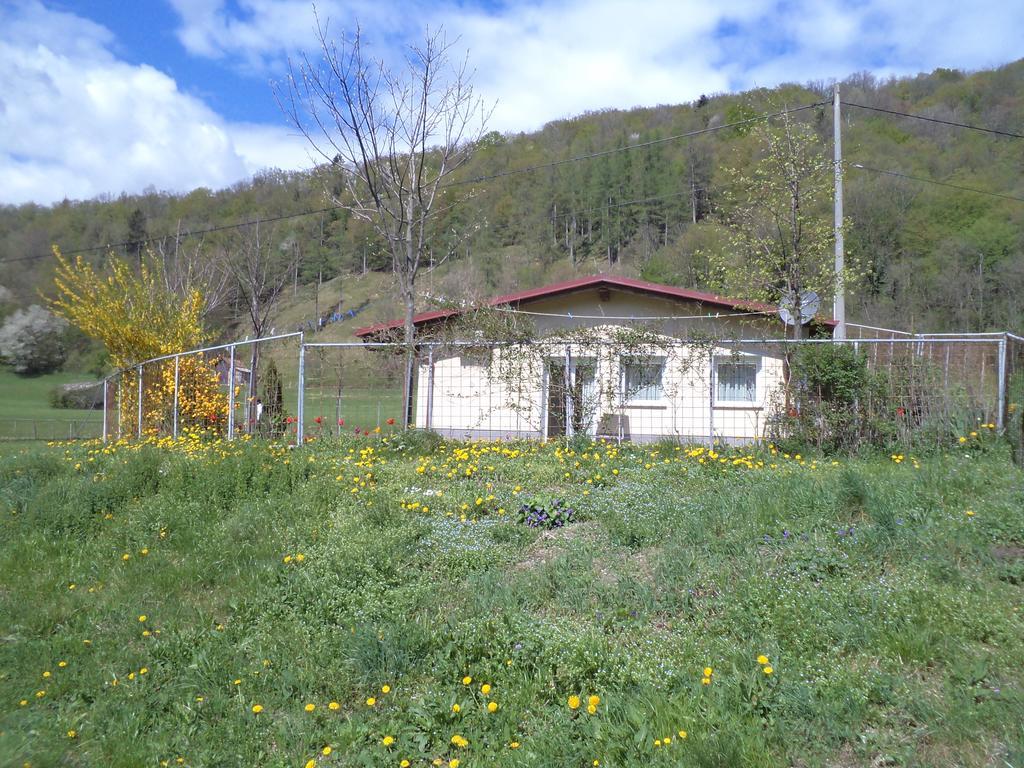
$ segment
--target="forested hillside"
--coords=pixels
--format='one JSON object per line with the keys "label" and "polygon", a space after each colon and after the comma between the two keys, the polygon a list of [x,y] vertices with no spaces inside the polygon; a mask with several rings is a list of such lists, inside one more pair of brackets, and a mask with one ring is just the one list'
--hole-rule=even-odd
{"label": "forested hillside", "polygon": [[[737,122],[764,112],[831,100],[831,86],[818,84],[703,97],[693,104],[595,112],[548,124],[535,134],[487,134],[449,196],[468,199],[443,213],[432,238],[434,259],[445,263],[421,282],[424,307],[435,297],[470,298],[594,271],[611,271],[689,287],[709,288],[708,254],[728,246],[720,219],[726,167],[743,168],[755,162],[757,149],[747,125],[651,144],[655,140]],[[1024,140],[846,106],[843,126],[846,178],[847,250],[870,266],[870,275],[848,298],[851,320],[930,331],[1024,328],[1024,200]],[[5,309],[34,302],[52,284],[52,243],[69,253],[110,242],[116,251],[137,257],[146,241],[178,270],[200,279],[205,266],[255,245],[255,227],[232,228],[175,238],[172,233],[210,229],[260,218],[259,244],[289,273],[289,288],[331,279],[345,300],[346,276],[389,270],[388,257],[368,226],[339,209],[283,218],[328,207],[323,175],[269,171],[226,190],[199,189],[180,195],[159,192],[41,206],[0,207],[0,283],[11,292]],[[1024,60],[990,71],[967,74],[949,70],[884,82],[864,73],[842,83],[844,102],[1018,133],[1024,132]],[[247,331],[231,280],[219,284],[212,320],[224,335]],[[831,146],[831,104],[797,113]],[[643,147],[506,175],[509,171],[646,143]],[[993,196],[870,171],[879,169],[1003,195]],[[369,313],[375,318],[397,311],[385,288]],[[326,309],[319,299],[316,307],[290,308],[288,321]],[[104,248],[82,254],[99,264],[105,257]]]}

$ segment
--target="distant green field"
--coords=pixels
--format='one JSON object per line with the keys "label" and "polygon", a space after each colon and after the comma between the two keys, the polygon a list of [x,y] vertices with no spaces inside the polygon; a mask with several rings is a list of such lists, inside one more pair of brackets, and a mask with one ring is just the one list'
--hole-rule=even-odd
{"label": "distant green field", "polygon": [[49,393],[55,386],[73,382],[88,381],[93,378],[87,373],[63,372],[38,376],[20,376],[5,368],[0,368],[0,439],[23,438],[51,439],[66,438],[71,434],[78,436],[99,436],[102,423],[102,413],[98,410],[58,409],[50,406]]}

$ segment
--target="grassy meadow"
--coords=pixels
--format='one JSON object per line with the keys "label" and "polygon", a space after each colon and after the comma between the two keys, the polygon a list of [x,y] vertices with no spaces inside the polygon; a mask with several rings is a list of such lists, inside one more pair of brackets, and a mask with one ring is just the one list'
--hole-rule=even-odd
{"label": "grassy meadow", "polygon": [[86,373],[64,372],[34,376],[24,376],[16,374],[5,366],[0,366],[0,439],[11,438],[25,438],[60,439],[68,436],[68,422],[75,422],[78,433],[100,436],[103,414],[98,410],[62,409],[54,408],[50,402],[50,391],[61,384],[94,380],[94,376]]}
{"label": "grassy meadow", "polygon": [[448,443],[385,431],[384,436],[313,442],[301,449],[243,440],[229,444],[193,438],[142,445],[87,443],[7,449],[0,457],[0,764],[16,766],[447,766],[454,768],[533,766],[1024,766],[1024,475],[985,434],[943,455],[827,459],[769,450],[751,454],[663,445]]}

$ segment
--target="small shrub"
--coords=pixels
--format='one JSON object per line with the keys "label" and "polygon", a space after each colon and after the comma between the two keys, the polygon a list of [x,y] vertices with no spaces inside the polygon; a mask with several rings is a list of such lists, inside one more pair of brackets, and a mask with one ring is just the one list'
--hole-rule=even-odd
{"label": "small shrub", "polygon": [[563,527],[568,523],[574,522],[575,512],[572,508],[567,507],[562,500],[556,500],[550,501],[542,499],[534,499],[520,508],[518,515],[518,521],[528,527],[546,529],[555,529]]}

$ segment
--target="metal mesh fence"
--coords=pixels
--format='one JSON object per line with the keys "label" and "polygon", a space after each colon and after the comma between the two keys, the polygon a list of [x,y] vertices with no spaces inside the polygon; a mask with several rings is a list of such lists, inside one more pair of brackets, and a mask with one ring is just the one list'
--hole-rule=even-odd
{"label": "metal mesh fence", "polygon": [[399,343],[305,343],[300,334],[241,342],[150,360],[106,379],[103,428],[107,439],[211,434],[228,439],[249,435],[299,442],[348,434],[375,435],[408,426],[462,439],[552,439],[579,436],[641,442],[728,443],[793,439],[825,448],[852,449],[864,444],[941,445],[978,429],[1003,430],[1019,447],[1024,441],[1021,419],[1024,402],[1024,340],[1011,334],[964,336],[912,336],[893,333],[883,337],[858,336],[847,340],[719,339],[683,340],[639,334],[631,341],[545,339],[522,343],[430,342],[416,345],[410,383],[406,386],[407,347]]}

